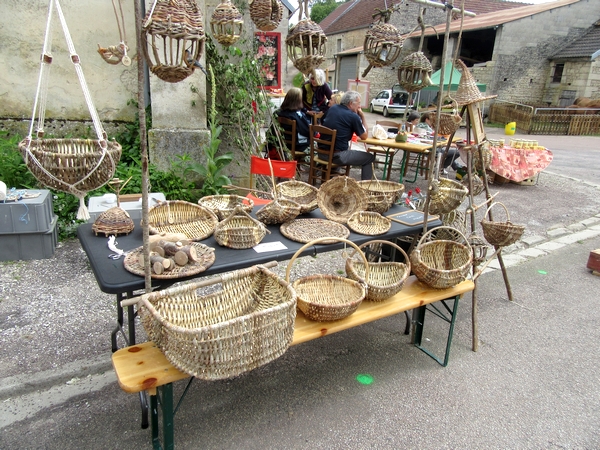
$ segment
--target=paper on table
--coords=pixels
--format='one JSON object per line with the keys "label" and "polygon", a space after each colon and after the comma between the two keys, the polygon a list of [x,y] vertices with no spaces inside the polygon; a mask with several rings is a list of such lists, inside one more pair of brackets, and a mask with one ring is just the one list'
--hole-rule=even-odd
{"label": "paper on table", "polygon": [[259,244],[252,248],[258,253],[269,252],[271,251],[284,250],[288,248],[280,241],[276,241],[278,242],[272,242]]}

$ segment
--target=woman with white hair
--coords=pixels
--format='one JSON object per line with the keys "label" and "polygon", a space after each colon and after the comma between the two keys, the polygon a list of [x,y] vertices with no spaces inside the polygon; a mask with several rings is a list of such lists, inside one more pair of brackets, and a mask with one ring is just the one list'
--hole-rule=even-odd
{"label": "woman with white hair", "polygon": [[329,86],[326,82],[325,72],[321,69],[315,69],[311,74],[308,81],[303,84],[302,89],[302,93],[303,105],[306,110],[305,112],[310,115],[321,112],[326,113],[329,107],[327,102],[332,96],[332,92]]}

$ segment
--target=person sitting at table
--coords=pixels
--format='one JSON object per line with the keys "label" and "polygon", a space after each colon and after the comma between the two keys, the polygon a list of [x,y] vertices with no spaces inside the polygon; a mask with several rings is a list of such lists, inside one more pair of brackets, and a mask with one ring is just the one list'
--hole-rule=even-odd
{"label": "person sitting at table", "polygon": [[416,127],[419,122],[420,118],[420,114],[416,111],[411,111],[407,117],[406,126],[407,131],[411,132]]}
{"label": "person sitting at table", "polygon": [[329,107],[328,102],[331,98],[333,94],[329,86],[326,82],[326,77],[325,72],[321,69],[315,69],[311,74],[308,81],[303,84],[302,89],[302,98],[306,113],[311,116],[321,112],[326,113]]}
{"label": "person sitting at table", "polygon": [[361,97],[359,93],[355,91],[348,91],[342,97],[339,104],[331,107],[323,121],[323,126],[337,130],[335,145],[335,153],[333,159],[333,163],[341,166],[349,165],[356,166],[361,166],[361,180],[371,180],[373,175],[372,163],[373,163],[375,156],[365,151],[357,150],[351,150],[349,143],[352,139],[354,133],[361,139],[366,139],[368,136],[368,127],[367,122],[361,107]]}
{"label": "person sitting at table", "polygon": [[[306,152],[310,144],[309,140],[311,119],[303,112],[302,92],[300,88],[293,87],[287,92],[280,108],[274,113],[278,117],[282,117],[296,121],[296,152]],[[286,125],[282,125],[286,131],[290,131],[289,126]]]}
{"label": "person sitting at table", "polygon": [[[466,165],[459,160],[460,156],[456,147],[450,147],[442,164],[442,173],[445,175],[449,174],[447,168],[451,166],[456,172],[456,179],[461,179],[466,173]],[[425,112],[421,117],[419,122],[414,129],[418,129],[425,130],[426,135],[433,135],[434,132],[432,120],[432,114],[429,112]],[[442,147],[438,147],[436,150],[436,158],[446,150]]]}

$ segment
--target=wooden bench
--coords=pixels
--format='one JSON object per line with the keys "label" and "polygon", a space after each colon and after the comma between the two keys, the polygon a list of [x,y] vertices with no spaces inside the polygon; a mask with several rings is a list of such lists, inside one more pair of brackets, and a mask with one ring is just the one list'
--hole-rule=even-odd
{"label": "wooden bench", "polygon": [[[357,311],[345,319],[333,322],[316,322],[306,319],[299,311],[297,315],[292,345],[296,345],[331,334],[413,309],[413,322],[415,327],[414,344],[442,365],[447,366],[458,304],[461,295],[474,289],[474,282],[465,281],[452,288],[440,290],[429,288],[412,276],[407,279],[403,288],[398,294],[383,302],[362,302]],[[159,434],[159,418],[158,414],[159,398],[163,417],[163,441],[165,449],[174,448],[174,423],[173,390],[172,383],[190,377],[187,373],[182,372],[172,366],[161,351],[151,341],[118,350],[112,356],[112,362],[119,384],[124,391],[131,393],[140,393],[143,411],[143,428],[147,427],[145,396],[144,390],[150,395],[150,405],[153,445],[155,449],[162,449]],[[427,310],[449,323],[449,328],[445,354],[442,360],[421,345],[425,316]],[[443,309],[438,307],[435,302],[441,302]],[[179,402],[187,392],[186,388]],[[451,299],[453,304],[447,304]]]}

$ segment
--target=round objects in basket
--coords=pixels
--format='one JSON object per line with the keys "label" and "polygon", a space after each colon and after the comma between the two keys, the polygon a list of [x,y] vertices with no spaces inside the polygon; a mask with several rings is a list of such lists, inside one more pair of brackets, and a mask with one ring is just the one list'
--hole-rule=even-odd
{"label": "round objects in basket", "polygon": [[254,203],[251,199],[237,195],[215,195],[211,196],[206,196],[199,199],[198,204],[209,209],[221,220],[223,220],[229,216],[237,206],[241,206],[246,212],[250,213],[254,207]]}
{"label": "round objects in basket", "polygon": [[[410,260],[413,272],[420,281],[436,289],[443,289],[452,287],[465,280],[470,271],[472,260],[472,251],[467,240],[462,233],[452,227],[439,227],[430,230],[424,234],[410,256]],[[433,231],[446,229],[453,234],[458,233],[465,244],[452,240],[438,239],[428,241],[428,237]]]}
{"label": "round objects in basket", "polygon": [[[209,247],[204,244],[196,242],[190,243],[196,251],[196,261],[189,261],[186,265],[182,266],[175,265],[173,269],[163,272],[162,274],[152,273],[150,278],[161,279],[173,279],[196,275],[206,270],[211,267],[215,260],[214,248]],[[137,275],[145,276],[144,268],[140,261],[140,256],[143,255],[143,246],[128,252],[124,260],[124,268],[128,271]]]}
{"label": "round objects in basket", "polygon": [[[298,307],[308,319],[316,321],[333,321],[342,319],[354,313],[367,294],[365,283],[369,276],[368,263],[359,247],[355,244],[345,239],[338,240],[354,247],[362,257],[366,268],[365,281],[357,281],[335,275],[327,275],[321,274],[302,277],[295,281],[292,285],[297,294],[297,301]],[[286,281],[289,281],[290,271],[296,258],[307,248],[315,244],[329,242],[328,238],[313,240],[306,244],[297,251],[289,262],[286,271]]]}
{"label": "round objects in basket", "polygon": [[391,220],[377,212],[367,211],[358,211],[349,218],[347,224],[351,230],[357,233],[365,235],[377,235],[386,233],[391,227]]}
{"label": "round objects in basket", "polygon": [[457,208],[464,200],[468,193],[468,189],[459,182],[445,178],[441,178],[438,180],[432,180],[430,187],[430,193],[429,214],[446,214]]}
{"label": "round objects in basket", "polygon": [[212,235],[218,220],[217,216],[207,208],[199,205],[184,201],[175,200],[161,202],[151,208],[148,212],[148,220],[149,230],[151,234],[169,233],[182,233],[189,239],[195,241],[203,240]]}
{"label": "round objects in basket", "polygon": [[318,207],[317,198],[318,188],[307,183],[297,180],[291,180],[276,184],[276,191],[278,198],[281,198],[294,201],[300,205],[300,214],[304,214],[314,210]]}
{"label": "round objects in basket", "polygon": [[[149,337],[165,355],[169,362],[182,371],[203,380],[218,380],[233,377],[261,366],[281,356],[292,343],[296,313],[296,294],[289,284],[263,266],[254,266],[249,268],[227,273],[213,280],[188,283],[143,295],[138,300],[138,311],[145,330]],[[210,284],[221,282],[221,289],[204,293],[201,289]]]}
{"label": "round objects in basket", "polygon": [[[402,288],[411,271],[411,265],[408,256],[401,247],[389,241],[379,240],[373,240],[361,245],[361,249],[372,244],[389,245],[396,248],[403,255],[405,263],[393,261],[389,261],[369,262],[369,276],[367,294],[365,299],[371,301],[383,301],[397,294]],[[354,253],[346,259],[345,269],[348,277],[354,280],[364,280],[365,276],[366,268],[365,264],[360,260],[353,258]]]}
{"label": "round objects in basket", "polygon": [[256,214],[257,219],[266,224],[280,224],[295,218],[300,214],[300,205],[294,201],[285,199],[280,199],[276,198],[276,199],[268,203],[258,210]]}
{"label": "round objects in basket", "polygon": [[369,180],[358,181],[359,186],[367,192],[368,196],[368,204],[367,209],[382,214],[388,211],[391,206],[396,203],[404,191],[405,188],[403,184],[389,181]]}
{"label": "round objects in basket", "polygon": [[346,223],[350,216],[358,211],[363,211],[367,209],[368,201],[366,193],[354,179],[344,176],[340,176],[329,180],[322,185],[319,190],[317,196],[318,205],[325,217],[330,220],[341,223]]}
{"label": "round objects in basket", "polygon": [[253,247],[262,241],[265,235],[270,232],[263,223],[253,218],[243,210],[241,206],[237,206],[230,216],[215,226],[214,237],[219,245],[236,249],[244,249]]}
{"label": "round objects in basket", "polygon": [[280,230],[283,236],[296,242],[307,243],[316,239],[328,237],[330,241],[321,241],[322,244],[329,244],[337,242],[339,238],[347,238],[351,231],[345,226],[336,222],[324,219],[295,219],[281,225]]}
{"label": "round objects in basket", "polygon": [[111,235],[128,234],[134,229],[134,223],[130,216],[126,211],[119,207],[113,207],[101,213],[97,218],[92,226],[92,229],[97,236],[100,232],[107,236]]}
{"label": "round objects in basket", "polygon": [[495,222],[484,219],[480,222],[482,226],[483,233],[486,240],[488,242],[495,247],[499,247],[511,245],[521,238],[526,227],[522,225],[517,225],[510,222],[510,215],[505,205],[499,202],[495,202],[490,205],[486,211],[485,216],[486,216],[492,207],[497,204],[503,207],[507,216],[506,222]]}

